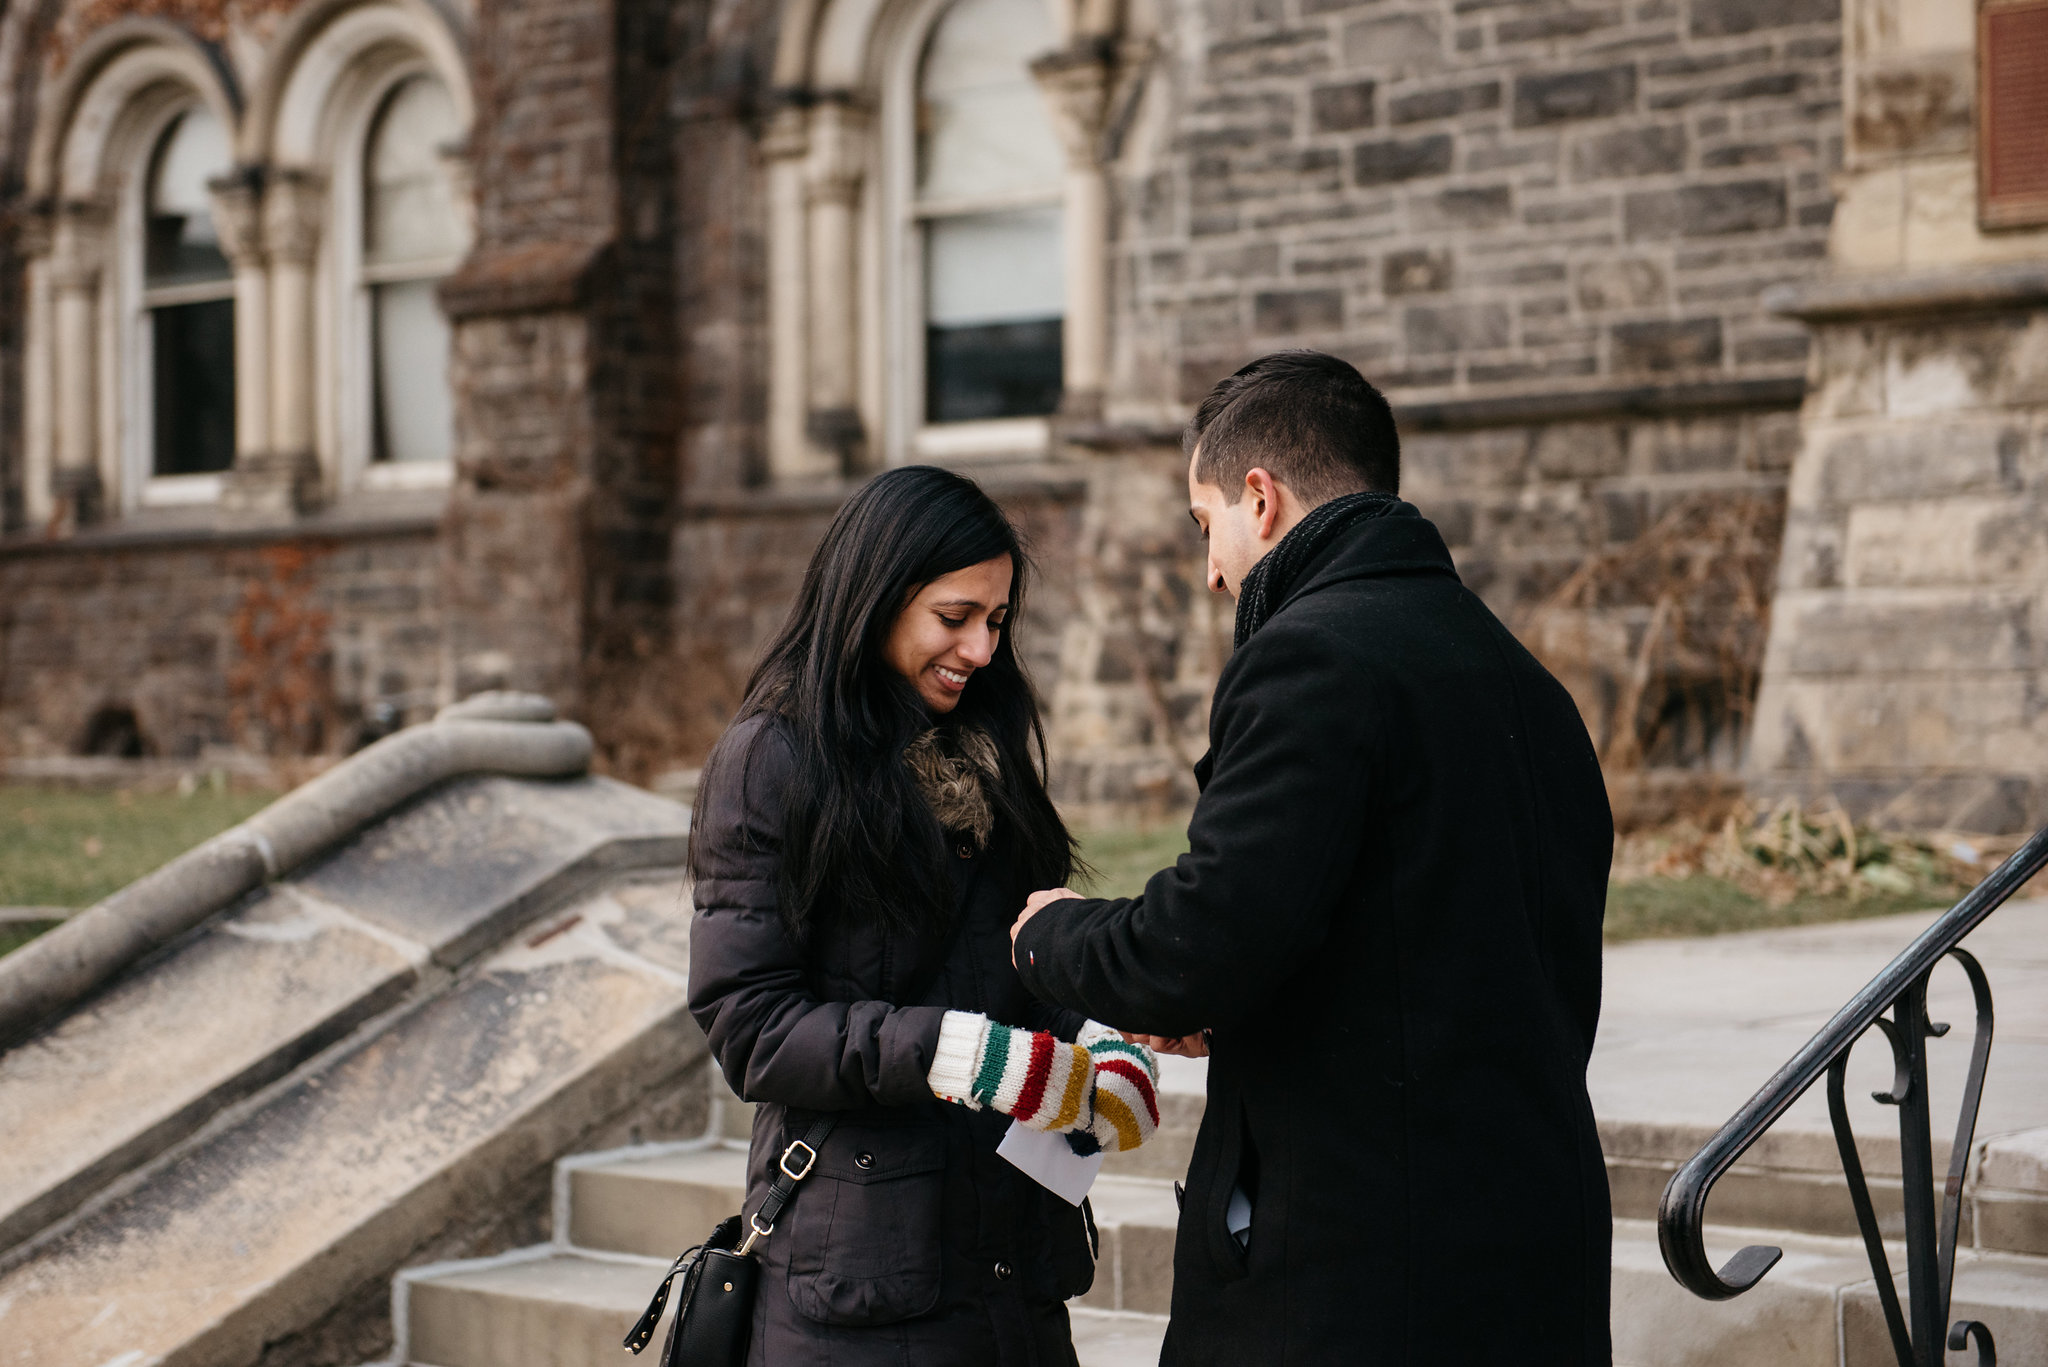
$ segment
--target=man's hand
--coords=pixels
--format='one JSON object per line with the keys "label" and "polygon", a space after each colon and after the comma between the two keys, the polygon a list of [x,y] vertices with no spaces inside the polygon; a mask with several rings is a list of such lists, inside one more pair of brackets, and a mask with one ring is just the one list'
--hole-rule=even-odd
{"label": "man's hand", "polygon": [[1192,1058],[1207,1057],[1209,1052],[1206,1033],[1200,1032],[1180,1038],[1124,1032],[1120,1032],[1128,1042],[1145,1046],[1157,1053]]}
{"label": "man's hand", "polygon": [[1070,889],[1063,887],[1031,893],[1027,899],[1024,910],[1009,929],[1013,947],[1013,965],[1015,962],[1015,948],[1017,937],[1026,923],[1048,904],[1062,900],[1079,899],[1082,895]]}

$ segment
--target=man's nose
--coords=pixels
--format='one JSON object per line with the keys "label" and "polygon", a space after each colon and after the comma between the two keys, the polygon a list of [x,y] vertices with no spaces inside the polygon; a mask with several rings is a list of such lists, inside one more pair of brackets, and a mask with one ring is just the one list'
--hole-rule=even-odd
{"label": "man's nose", "polygon": [[1221,594],[1228,594],[1228,588],[1221,571],[1211,560],[1207,566],[1207,586],[1213,592]]}

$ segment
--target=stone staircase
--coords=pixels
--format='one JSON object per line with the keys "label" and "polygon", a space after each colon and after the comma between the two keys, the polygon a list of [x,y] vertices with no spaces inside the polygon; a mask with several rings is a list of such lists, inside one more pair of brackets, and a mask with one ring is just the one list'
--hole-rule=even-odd
{"label": "stone staircase", "polygon": [[[1785,1260],[1753,1291],[1729,1303],[1702,1302],[1673,1282],[1658,1251],[1654,1206],[1670,1171],[1714,1131],[1661,1088],[1672,1058],[1693,1071],[1674,1078],[1694,1107],[1725,1116],[1763,1076],[1749,1062],[1811,1032],[1806,1015],[1832,1008],[1837,982],[1879,965],[1925,921],[1907,916],[1815,931],[1773,932],[1714,941],[1712,971],[1666,946],[1623,947],[1608,956],[1616,1018],[1601,1047],[1620,1056],[1595,1063],[1596,1103],[1617,1118],[1602,1122],[1616,1212],[1612,1311],[1616,1363],[1634,1367],[1891,1367],[1875,1286],[1826,1133],[1789,1119],[1716,1191],[1710,1247],[1718,1259],[1751,1242],[1782,1246]],[[499,1258],[422,1267],[400,1274],[393,1293],[398,1363],[408,1367],[572,1367],[621,1360],[618,1344],[673,1254],[739,1207],[746,1107],[724,1094],[713,1100],[714,1133],[693,1143],[629,1148],[566,1159],[555,1168],[554,1241]],[[2004,1365],[2048,1363],[2048,1091],[2035,1086],[2048,1062],[2048,901],[2010,906],[1972,939],[2003,988],[1993,1087],[1968,1187],[1952,1318],[1977,1318],[1994,1327]],[[1183,1171],[1201,1109],[1202,1065],[1167,1058],[1162,1079],[1163,1128],[1154,1145],[1111,1161],[1092,1197],[1103,1241],[1095,1288],[1072,1308],[1083,1367],[1134,1367],[1155,1362],[1170,1294],[1176,1207],[1169,1179]],[[1881,1196],[1887,1163],[1896,1221],[1897,1153],[1874,1107],[1858,1117],[1866,1161]],[[1680,980],[1720,1006],[1691,1015]],[[1789,964],[1803,988],[1793,989],[1757,966]],[[1666,1014],[1633,1016],[1631,1002],[1658,1002]],[[1893,1267],[1903,1269],[1903,1246],[1892,1247]]]}

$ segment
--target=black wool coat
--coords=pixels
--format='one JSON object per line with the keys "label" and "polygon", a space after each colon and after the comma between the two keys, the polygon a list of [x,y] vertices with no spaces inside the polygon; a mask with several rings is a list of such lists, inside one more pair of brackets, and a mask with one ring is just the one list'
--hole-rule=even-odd
{"label": "black wool coat", "polygon": [[[1574,1367],[1607,1362],[1611,1209],[1585,1078],[1599,1007],[1602,920],[1613,833],[1598,762],[1571,698],[1460,581],[1437,530],[1406,504],[1340,534],[1304,567],[1293,589],[1220,674],[1187,854],[1132,899],[1055,903],[1029,922],[1017,941],[1025,985],[1042,998],[1128,1030],[1175,1035],[1212,1029],[1207,1110],[1191,1160],[1176,1249],[1166,1364],[1472,1364],[1476,1367]],[[1227,1232],[1226,1209],[1240,1184],[1253,1201],[1248,1249]]]}
{"label": "black wool coat", "polygon": [[690,1007],[731,1087],[756,1106],[745,1210],[759,1210],[784,1147],[828,1110],[840,1117],[817,1163],[766,1241],[749,1363],[761,1367],[1074,1367],[1065,1300],[1086,1290],[1094,1275],[1090,1234],[1082,1214],[995,1155],[1009,1117],[936,1100],[926,1082],[946,1009],[979,1011],[1002,1023],[1074,1036],[1084,1019],[1030,998],[1010,962],[1008,931],[1029,891],[1003,875],[999,829],[989,858],[963,847],[950,865],[960,910],[951,933],[927,939],[872,929],[827,928],[801,953],[786,933],[778,909],[777,883],[792,752],[777,722],[755,716],[726,738],[738,759],[697,800],[698,875],[691,938]]}

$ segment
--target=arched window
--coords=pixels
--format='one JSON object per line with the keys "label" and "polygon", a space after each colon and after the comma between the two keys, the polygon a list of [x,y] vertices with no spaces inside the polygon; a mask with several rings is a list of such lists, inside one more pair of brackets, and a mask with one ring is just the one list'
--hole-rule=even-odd
{"label": "arched window", "polygon": [[936,423],[1047,415],[1060,405],[1063,262],[1060,201],[1064,160],[1045,103],[1026,62],[1056,45],[1044,0],[955,0],[931,31],[919,73],[914,215],[921,229],[925,384],[924,421]]}
{"label": "arched window", "polygon": [[221,249],[207,184],[232,169],[227,132],[210,109],[199,105],[178,116],[160,138],[149,163],[144,210],[143,293],[152,408],[150,473],[160,477],[221,472],[233,465],[235,442],[234,288],[230,266]]}
{"label": "arched window", "polygon": [[447,87],[432,77],[418,74],[403,81],[390,92],[375,117],[365,151],[362,276],[369,294],[374,461],[394,463],[445,461],[453,454],[453,409],[447,380],[451,330],[436,298],[436,283],[455,268],[468,245],[468,228],[446,157],[460,133],[460,117]]}

